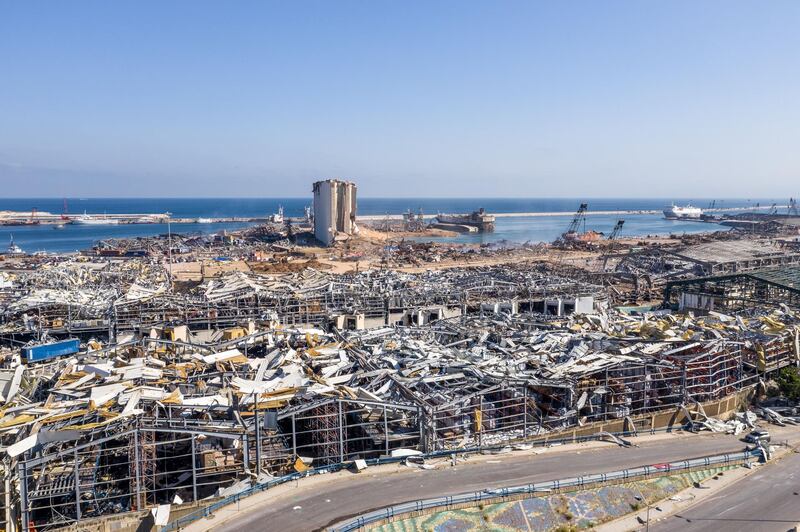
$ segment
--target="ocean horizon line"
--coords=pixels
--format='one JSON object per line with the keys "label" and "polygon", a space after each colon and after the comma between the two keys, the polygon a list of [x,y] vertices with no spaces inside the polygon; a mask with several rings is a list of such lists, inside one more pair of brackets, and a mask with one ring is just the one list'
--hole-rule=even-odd
{"label": "ocean horizon line", "polygon": [[[532,200],[571,200],[575,199],[596,200],[654,200],[677,201],[723,201],[727,200],[750,201],[775,200],[776,197],[767,196],[763,197],[693,197],[661,196],[597,196],[584,195],[580,196],[358,196],[359,200],[435,200],[439,199],[458,200],[513,200],[517,201]],[[77,201],[94,200],[203,200],[215,199],[238,200],[259,200],[263,199],[278,200],[298,200],[309,199],[310,196],[230,196],[213,195],[209,196],[29,196],[7,197],[0,198],[0,201],[33,200],[61,200],[65,199]]]}

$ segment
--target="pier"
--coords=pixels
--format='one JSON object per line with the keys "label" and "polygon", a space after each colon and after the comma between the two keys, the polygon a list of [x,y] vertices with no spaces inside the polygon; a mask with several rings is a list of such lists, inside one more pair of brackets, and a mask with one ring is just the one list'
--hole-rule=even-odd
{"label": "pier", "polygon": [[[497,218],[526,217],[561,217],[574,216],[574,211],[558,211],[554,212],[518,212],[492,213]],[[586,211],[585,216],[610,215],[624,216],[627,215],[661,215],[663,210],[657,209],[655,210],[610,210]],[[719,208],[709,209],[708,212],[718,213],[729,212],[736,212],[759,211],[771,208],[784,209],[788,209],[789,205],[779,205],[777,206],[758,206]],[[363,221],[398,220],[403,219],[403,214],[388,214],[384,215],[370,215],[358,216],[356,220]],[[428,220],[436,218],[436,214],[421,215]]]}
{"label": "pier", "polygon": [[[188,217],[174,218],[168,213],[111,213],[107,214],[89,213],[88,216],[98,220],[115,220],[119,224],[190,224],[199,223],[206,224],[237,223],[265,223],[270,221],[268,214],[261,217]],[[72,220],[80,218],[82,214],[66,215],[41,212],[0,211],[0,225],[13,226],[70,224]],[[574,215],[574,212],[509,212],[492,214],[497,218],[565,217]],[[585,212],[586,216],[610,215],[617,216],[644,215],[660,215],[662,210],[599,210]],[[768,209],[789,209],[788,204],[778,206],[761,206],[733,207],[709,209],[712,213],[726,213],[756,211]],[[357,221],[402,220],[404,215],[400,214],[366,215],[357,216]],[[436,219],[436,214],[421,215],[424,220]],[[303,220],[303,218],[291,218],[290,221]]]}

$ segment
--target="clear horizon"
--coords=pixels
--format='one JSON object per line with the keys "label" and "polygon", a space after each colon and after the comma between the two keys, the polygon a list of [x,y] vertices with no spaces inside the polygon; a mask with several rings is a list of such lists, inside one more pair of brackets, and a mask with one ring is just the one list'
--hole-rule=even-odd
{"label": "clear horizon", "polygon": [[635,1],[548,3],[510,0],[496,3],[460,1],[384,3],[307,1],[301,3],[242,1],[224,5],[208,1],[72,2],[8,0],[0,11],[0,179],[5,197],[303,197],[316,179],[339,176],[355,181],[364,197],[395,197],[417,192],[417,197],[707,197],[795,197],[800,194],[800,134],[799,3],[787,0],[762,3],[717,0],[644,3]]}
{"label": "clear horizon", "polygon": [[[580,200],[661,200],[678,202],[683,201],[724,201],[728,200],[745,201],[776,200],[776,197],[699,197],[645,196],[522,196],[516,197],[506,196],[369,196],[358,195],[359,200],[369,199],[382,200],[390,199],[397,200],[407,199],[412,200],[428,199],[465,200],[481,199],[492,200]],[[89,195],[65,197],[59,196],[18,196],[2,197],[2,199],[10,201],[19,200],[73,200],[92,199],[139,200],[156,199],[163,200],[176,199],[197,200],[220,199],[232,200],[283,199],[301,199],[306,200],[311,197],[311,193],[303,196],[210,196],[93,196]],[[787,201],[795,196],[787,196]]]}

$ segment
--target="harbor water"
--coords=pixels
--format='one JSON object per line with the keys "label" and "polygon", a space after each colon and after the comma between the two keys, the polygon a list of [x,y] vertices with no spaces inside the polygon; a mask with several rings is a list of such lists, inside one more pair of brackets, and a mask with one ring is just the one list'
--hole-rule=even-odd
{"label": "harbor water", "polygon": [[[712,201],[707,199],[661,199],[601,198],[595,199],[564,198],[358,198],[359,215],[398,215],[409,209],[431,215],[438,213],[466,213],[483,206],[489,213],[573,213],[582,201],[589,201],[589,214],[585,228],[608,233],[620,217],[626,221],[621,236],[638,236],[693,233],[727,228],[714,224],[686,221],[666,220],[660,212],[667,203],[690,204],[706,209]],[[301,217],[311,198],[76,198],[67,200],[68,213],[72,216],[86,212],[90,214],[162,214],[168,212],[175,218],[246,218],[265,217],[283,207],[287,217]],[[74,225],[68,224],[56,231],[51,225],[0,226],[0,250],[12,239],[26,252],[72,252],[90,247],[100,239],[144,237],[168,233],[167,224]],[[498,217],[494,233],[461,235],[436,241],[471,243],[488,243],[506,241],[518,243],[551,241],[564,231],[573,215],[566,214],[557,216],[530,217],[524,216]],[[62,213],[65,200],[58,198],[0,198],[0,211],[41,212]],[[207,224],[193,223],[170,225],[174,234],[212,233],[240,229],[250,224],[240,222]],[[786,203],[785,199],[734,199],[716,200],[716,207],[752,207]],[[658,214],[591,215],[591,211],[658,211]]]}

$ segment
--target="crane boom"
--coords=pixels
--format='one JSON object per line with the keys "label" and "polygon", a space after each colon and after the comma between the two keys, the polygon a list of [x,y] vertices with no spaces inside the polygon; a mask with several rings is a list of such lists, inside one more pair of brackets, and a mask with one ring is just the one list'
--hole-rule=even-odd
{"label": "crane boom", "polygon": [[572,220],[570,224],[566,233],[575,233],[579,229],[581,221],[584,219],[586,211],[588,208],[588,203],[581,203]]}
{"label": "crane boom", "polygon": [[624,224],[624,220],[622,219],[618,219],[613,229],[608,238],[608,240],[615,240],[618,236]]}

